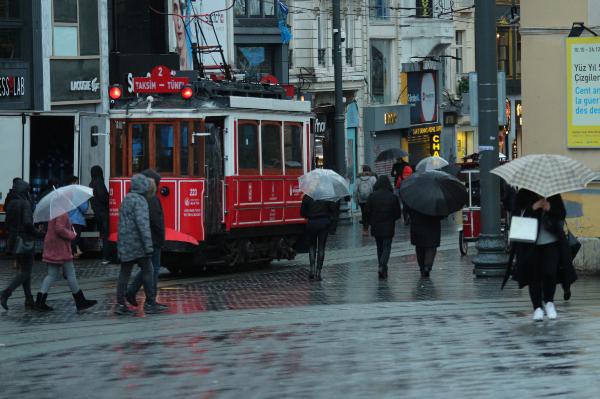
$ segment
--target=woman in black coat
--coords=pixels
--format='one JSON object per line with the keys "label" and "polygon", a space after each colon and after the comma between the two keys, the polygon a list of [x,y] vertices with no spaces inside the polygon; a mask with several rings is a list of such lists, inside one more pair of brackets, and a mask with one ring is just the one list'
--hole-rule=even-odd
{"label": "woman in black coat", "polygon": [[410,226],[411,244],[416,247],[416,254],[422,278],[429,277],[441,239],[441,217],[426,215],[411,209],[409,210],[410,218]]}
{"label": "woman in black coat", "polygon": [[394,194],[392,186],[387,176],[380,176],[373,188],[373,191],[368,198],[365,209],[371,228],[371,235],[376,238],[378,263],[379,266],[378,271],[380,279],[387,279],[387,266],[389,259],[391,250],[391,246],[395,231],[395,223],[401,216],[401,210],[398,199]]}
{"label": "woman in black coat", "polygon": [[309,246],[309,259],[310,263],[309,280],[321,280],[321,273],[324,261],[326,240],[330,232],[334,232],[337,226],[339,204],[336,202],[321,200],[315,200],[308,195],[304,195],[301,206],[300,212],[302,217],[308,219],[306,230]]}
{"label": "woman in black coat", "polygon": [[[516,257],[515,273],[514,278],[518,281],[520,289],[529,285],[529,292],[534,310],[533,318],[537,321],[542,321],[545,313],[550,320],[557,317],[554,301],[554,296],[557,283],[561,283],[568,288],[577,278],[573,265],[571,253],[564,230],[566,211],[561,196],[557,195],[545,199],[528,190],[522,189],[517,194],[514,211],[514,215],[534,218],[538,219],[538,237],[536,243],[514,243],[511,256],[511,260]],[[541,301],[545,302],[544,307]]]}

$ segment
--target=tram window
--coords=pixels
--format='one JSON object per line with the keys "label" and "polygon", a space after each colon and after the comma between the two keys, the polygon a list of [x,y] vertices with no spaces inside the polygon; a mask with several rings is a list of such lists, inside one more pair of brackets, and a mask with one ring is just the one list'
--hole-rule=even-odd
{"label": "tram window", "polygon": [[189,173],[189,168],[188,164],[189,160],[189,126],[188,122],[182,122],[180,126],[180,174],[186,177]]}
{"label": "tram window", "polygon": [[131,149],[132,157],[132,173],[140,173],[144,170],[149,168],[149,137],[148,133],[149,129],[147,124],[133,124],[131,129],[132,133]]}
{"label": "tram window", "polygon": [[155,165],[156,171],[169,174],[173,174],[174,152],[174,126],[169,124],[157,124],[155,127],[155,146],[156,156]]}
{"label": "tram window", "polygon": [[261,126],[262,163],[263,174],[268,175],[283,174],[282,165],[281,140],[281,125],[273,123],[264,122]]}
{"label": "tram window", "polygon": [[302,174],[303,170],[303,160],[302,153],[303,149],[302,140],[302,129],[300,124],[287,124],[286,122],[284,130],[284,154],[286,174]]}
{"label": "tram window", "polygon": [[111,139],[112,140],[111,145],[111,176],[123,176],[127,173],[124,172],[123,163],[126,145],[126,138],[125,129],[126,125],[121,121],[114,121],[113,124],[113,131]]}
{"label": "tram window", "polygon": [[238,152],[239,174],[246,175],[257,174],[259,173],[258,134],[258,126],[256,122],[240,122],[238,132]]}

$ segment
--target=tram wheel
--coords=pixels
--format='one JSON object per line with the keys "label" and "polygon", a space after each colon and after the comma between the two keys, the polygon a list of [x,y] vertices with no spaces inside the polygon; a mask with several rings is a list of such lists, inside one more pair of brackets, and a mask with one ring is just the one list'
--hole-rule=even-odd
{"label": "tram wheel", "polygon": [[464,238],[464,233],[461,229],[461,231],[459,231],[459,248],[461,255],[462,256],[463,256],[467,255],[468,249],[468,243]]}

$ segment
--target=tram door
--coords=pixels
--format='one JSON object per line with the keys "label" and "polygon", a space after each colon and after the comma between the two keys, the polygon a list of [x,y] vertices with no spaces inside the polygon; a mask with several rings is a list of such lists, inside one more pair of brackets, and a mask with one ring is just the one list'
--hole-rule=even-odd
{"label": "tram door", "polygon": [[205,174],[207,184],[205,194],[205,226],[206,234],[218,234],[223,232],[222,225],[223,206],[222,187],[224,176],[223,137],[224,129],[224,117],[205,118],[205,133],[210,133],[205,140]]}

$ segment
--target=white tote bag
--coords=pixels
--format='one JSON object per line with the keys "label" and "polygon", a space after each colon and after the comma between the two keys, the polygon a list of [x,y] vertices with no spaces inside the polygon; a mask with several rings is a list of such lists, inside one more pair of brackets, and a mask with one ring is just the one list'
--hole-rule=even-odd
{"label": "white tote bag", "polygon": [[509,241],[513,242],[534,243],[537,241],[538,235],[538,219],[520,216],[512,216],[509,234]]}

